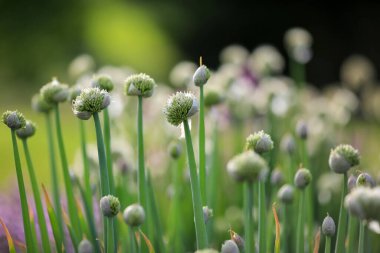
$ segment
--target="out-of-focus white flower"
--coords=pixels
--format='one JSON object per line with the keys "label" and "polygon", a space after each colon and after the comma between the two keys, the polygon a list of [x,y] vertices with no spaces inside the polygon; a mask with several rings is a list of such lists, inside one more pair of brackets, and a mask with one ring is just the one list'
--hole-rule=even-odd
{"label": "out-of-focus white flower", "polygon": [[228,63],[241,66],[245,64],[249,55],[249,51],[244,47],[240,45],[236,44],[235,44],[228,46],[221,51],[220,56],[220,61],[223,63]]}
{"label": "out-of-focus white flower", "polygon": [[374,80],[376,76],[376,71],[372,62],[366,57],[362,55],[352,55],[345,60],[342,65],[340,71],[341,81],[350,88],[354,90],[358,90],[362,85],[366,85],[371,84]]}
{"label": "out-of-focus white flower", "polygon": [[92,73],[95,67],[95,62],[91,55],[85,54],[83,54],[78,56],[69,64],[68,70],[69,76],[74,79],[76,79],[85,74],[87,74]]}
{"label": "out-of-focus white flower", "polygon": [[123,84],[127,77],[135,73],[135,70],[127,66],[122,66],[118,67],[114,66],[107,65],[109,66],[104,66],[98,70],[99,75],[100,74],[104,74],[108,75],[113,78],[112,79],[115,85],[114,86],[115,91],[119,91],[123,90]]}
{"label": "out-of-focus white flower", "polygon": [[251,81],[244,77],[240,77],[232,82],[226,94],[227,94],[226,98],[228,104],[230,108],[230,112],[234,115],[235,118],[242,119],[247,117],[252,114],[254,108],[254,104],[258,101],[254,101],[253,97],[256,91]]}
{"label": "out-of-focus white flower", "polygon": [[284,43],[289,55],[296,61],[303,64],[309,62],[312,57],[312,52],[311,48],[313,41],[313,39],[311,35],[308,31],[304,29],[299,27],[289,29],[285,34],[284,37]]}
{"label": "out-of-focus white flower", "polygon": [[318,196],[318,200],[320,204],[325,205],[329,204],[333,197],[339,195],[340,190],[341,192],[342,177],[338,174],[330,172],[329,172],[322,174],[319,178],[317,182]]}
{"label": "out-of-focus white flower", "polygon": [[187,61],[184,61],[180,62],[174,66],[170,73],[169,79],[171,83],[174,87],[181,88],[186,88],[192,81],[192,79],[193,75],[197,68],[197,65],[192,62]]}
{"label": "out-of-focus white flower", "polygon": [[111,98],[111,102],[109,106],[108,107],[109,114],[111,118],[115,119],[119,117],[123,114],[124,108],[124,101],[123,96],[119,93],[112,93]]}
{"label": "out-of-focus white flower", "polygon": [[376,87],[372,87],[374,88],[369,88],[364,90],[363,94],[362,105],[364,110],[365,116],[369,118],[373,118],[377,120],[380,120],[380,88]]}
{"label": "out-of-focus white flower", "polygon": [[284,61],[282,56],[274,46],[268,45],[261,45],[255,49],[248,59],[248,66],[252,72],[259,76],[263,76],[273,74],[277,74],[282,72],[284,67]]}

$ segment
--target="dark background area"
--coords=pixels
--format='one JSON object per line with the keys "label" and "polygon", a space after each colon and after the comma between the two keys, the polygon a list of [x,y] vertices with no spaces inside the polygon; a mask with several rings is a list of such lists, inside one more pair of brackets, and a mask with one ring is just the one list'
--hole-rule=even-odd
{"label": "dark background area", "polygon": [[[106,64],[137,66],[137,70],[151,72],[158,80],[166,81],[170,70],[177,61],[185,59],[196,62],[201,54],[206,64],[213,68],[219,65],[219,53],[224,47],[233,43],[241,44],[251,51],[260,44],[267,43],[274,45],[285,55],[283,44],[283,35],[287,29],[296,26],[303,27],[310,31],[314,39],[313,49],[314,57],[307,67],[308,81],[320,87],[339,79],[339,68],[342,61],[352,53],[359,53],[367,56],[378,66],[380,62],[380,36],[379,32],[380,22],[380,4],[370,3],[318,4],[313,2],[293,3],[278,3],[271,1],[256,3],[205,1],[194,2],[178,1],[77,1],[73,0],[63,1],[0,1],[0,94],[7,93],[10,86],[17,90],[25,88],[27,92],[36,90],[54,75],[69,82],[66,70],[71,60],[81,53],[89,53],[94,57],[99,66]],[[163,44],[153,42],[144,46],[151,50],[144,56],[144,49],[129,58],[115,57],[107,51],[107,46],[99,50],[102,45],[116,42],[119,29],[104,38],[100,29],[98,33],[88,33],[103,23],[106,29],[114,29],[114,23],[106,23],[115,18],[114,14],[116,10],[127,25],[132,9],[134,14],[133,21],[140,25],[139,12],[142,20],[148,18],[159,34],[164,34],[165,41],[169,41],[162,56],[154,55],[162,50]],[[119,30],[133,37],[141,37],[142,41],[151,39],[144,32],[150,33],[143,28],[124,29],[121,23]],[[130,49],[134,52],[139,51],[126,43],[119,50]],[[101,40],[95,42],[91,34],[96,34]],[[144,62],[148,62],[153,66],[145,68]]]}

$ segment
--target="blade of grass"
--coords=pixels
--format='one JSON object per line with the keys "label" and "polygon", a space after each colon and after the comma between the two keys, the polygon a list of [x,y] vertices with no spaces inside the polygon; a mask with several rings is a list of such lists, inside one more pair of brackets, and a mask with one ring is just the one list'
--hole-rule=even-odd
{"label": "blade of grass", "polygon": [[276,253],[280,253],[280,224],[277,213],[275,205],[275,202],[272,206],[272,209],[275,221],[276,227],[276,233],[275,244],[275,248],[274,252]]}
{"label": "blade of grass", "polygon": [[155,253],[154,249],[152,244],[148,238],[142,231],[140,228],[139,231],[143,238],[149,250],[149,253]]}
{"label": "blade of grass", "polygon": [[69,217],[68,216],[64,210],[62,210],[63,218],[69,233],[72,243],[73,246],[75,250],[76,253],[77,251],[78,245],[79,243],[77,239],[73,228],[70,223]]}
{"label": "blade of grass", "polygon": [[318,232],[316,234],[314,242],[314,246],[313,253],[317,253],[319,252],[320,242],[320,237],[321,235],[320,228],[318,228]]}
{"label": "blade of grass", "polygon": [[7,227],[1,218],[0,219],[0,223],[2,226],[5,233],[8,244],[9,253],[16,253],[15,246],[12,238]]}
{"label": "blade of grass", "polygon": [[40,251],[40,248],[38,242],[36,233],[36,229],[35,222],[34,213],[29,203],[28,205],[29,217],[31,225],[31,232],[33,243],[34,246],[35,244],[35,248]]}

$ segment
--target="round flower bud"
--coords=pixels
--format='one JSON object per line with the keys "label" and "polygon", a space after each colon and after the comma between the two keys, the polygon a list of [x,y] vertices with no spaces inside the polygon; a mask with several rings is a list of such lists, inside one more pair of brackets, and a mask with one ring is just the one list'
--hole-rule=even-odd
{"label": "round flower bud", "polygon": [[298,121],[296,127],[296,132],[298,136],[302,139],[307,139],[308,135],[308,127],[306,123],[307,122],[300,120],[302,121]]}
{"label": "round flower bud", "polygon": [[200,65],[202,66],[198,67],[193,76],[193,80],[195,85],[197,86],[201,86],[205,85],[210,77],[210,72],[208,68],[204,65]]}
{"label": "round flower bud", "polygon": [[230,160],[227,165],[227,171],[235,180],[240,181],[247,181],[252,182],[257,180],[262,171],[267,169],[267,165],[264,159],[259,155],[254,152],[248,151],[237,155]]}
{"label": "round flower bud", "polygon": [[207,107],[211,107],[215,105],[217,105],[223,102],[224,98],[221,93],[221,92],[214,89],[215,90],[209,90],[205,93],[204,100],[204,105]]}
{"label": "round flower bud", "polygon": [[294,190],[293,186],[292,186],[288,184],[284,184],[279,190],[277,194],[278,197],[282,203],[286,204],[290,204],[293,202],[294,196]]}
{"label": "round flower bud", "polygon": [[255,133],[248,136],[246,140],[246,150],[252,150],[259,154],[262,154],[268,152],[273,149],[273,142],[270,136],[271,135],[266,134],[263,130],[260,131]]}
{"label": "round flower bud", "polygon": [[175,160],[179,158],[181,156],[182,152],[182,147],[180,142],[178,141],[172,141],[169,145],[168,150],[169,155],[170,153],[171,158],[175,159]]}
{"label": "round flower bud", "polygon": [[304,168],[299,168],[301,169],[298,169],[295,175],[294,182],[295,186],[300,189],[302,190],[308,186],[312,179],[312,176],[309,170]]}
{"label": "round flower bud", "polygon": [[41,95],[42,94],[35,94],[32,99],[32,106],[33,110],[38,111],[36,112],[46,113],[50,112],[51,108],[52,110],[52,105],[46,102]]}
{"label": "round flower bud", "polygon": [[296,27],[296,28],[289,29],[285,34],[284,38],[285,46],[290,56],[291,57],[296,61],[300,63],[304,64],[310,61],[312,54],[311,47],[313,39],[310,33],[304,29]]}
{"label": "round flower bud", "polygon": [[181,88],[186,88],[191,82],[192,84],[192,77],[197,67],[193,62],[183,61],[184,62],[180,62],[174,66],[170,73],[169,79],[171,83],[174,87]]}
{"label": "round flower bud", "polygon": [[296,146],[295,141],[292,135],[291,134],[287,134],[282,138],[280,146],[282,150],[290,155],[294,153],[296,149]]}
{"label": "round flower bud", "polygon": [[145,220],[145,212],[142,206],[138,204],[133,204],[131,205],[130,205],[124,210],[123,215],[124,220],[126,223],[128,225],[132,227],[137,227],[141,225],[142,225]]}
{"label": "round flower bud", "polygon": [[100,208],[104,216],[109,217],[113,217],[117,215],[120,210],[120,203],[118,198],[114,196],[110,195],[106,195],[108,196],[103,196],[100,201]]}
{"label": "round flower bud", "polygon": [[234,241],[232,240],[228,240],[224,242],[221,248],[221,253],[238,253],[240,252],[238,247]]}
{"label": "round flower bud", "polygon": [[203,214],[205,223],[207,223],[210,219],[211,218],[213,217],[213,209],[212,209],[207,206],[203,206]]}
{"label": "round flower bud", "polygon": [[26,124],[25,118],[24,118],[23,114],[16,110],[17,111],[7,111],[3,113],[2,118],[2,122],[10,128],[10,129],[15,130],[22,128],[24,128]]}
{"label": "round flower bud", "polygon": [[236,232],[230,231],[231,235],[231,240],[233,240],[236,244],[238,246],[239,250],[244,251],[245,244],[245,240],[238,234]]}
{"label": "round flower bud", "polygon": [[368,188],[370,187],[357,187],[345,197],[345,206],[349,211],[353,215],[359,217],[360,219],[369,221],[374,220],[380,221],[380,214],[378,210],[380,209],[380,187]]}
{"label": "round flower bud", "polygon": [[275,186],[281,186],[282,182],[283,184],[284,178],[282,171],[278,169],[276,169],[272,172],[271,177],[271,184]]}
{"label": "round flower bud", "polygon": [[175,126],[180,125],[184,121],[198,112],[198,102],[195,97],[192,93],[184,92],[177,92],[169,98],[166,105],[164,109],[164,113],[169,123]]}
{"label": "round flower bud", "polygon": [[138,74],[136,74],[129,76],[126,80],[124,84],[125,94],[129,96],[137,96],[148,97],[152,96],[154,89],[156,85],[154,79],[147,75],[142,73]]}
{"label": "round flower bud", "polygon": [[114,86],[113,82],[110,76],[106,75],[96,75],[92,78],[91,82],[91,86],[94,87],[96,87],[102,90],[107,90],[105,91],[110,92],[113,90]]}
{"label": "round flower bud", "polygon": [[68,87],[66,84],[62,84],[55,78],[53,78],[52,82],[49,83],[45,85],[40,89],[40,93],[42,97],[47,103],[54,104],[62,102],[64,102],[68,99],[69,93]]}
{"label": "round flower bud", "polygon": [[345,173],[351,168],[359,164],[360,159],[358,150],[354,149],[352,146],[348,145],[339,145],[334,149],[330,152],[329,161],[329,165],[332,171],[336,173],[341,174]]}
{"label": "round flower bud", "polygon": [[359,186],[371,187],[375,187],[376,183],[372,176],[367,173],[362,173],[357,177],[356,186]]}
{"label": "round flower bud", "polygon": [[104,90],[100,90],[99,88],[85,88],[77,98],[73,101],[72,106],[73,113],[79,118],[83,120],[89,119],[93,113],[99,112],[105,108],[110,104],[110,96],[108,92]]}
{"label": "round flower bud", "polygon": [[21,139],[26,139],[34,135],[36,130],[36,127],[34,123],[28,120],[27,120],[24,128],[18,129],[16,132],[17,136]]}
{"label": "round flower bud", "polygon": [[334,220],[328,215],[327,215],[323,221],[322,226],[322,233],[326,236],[331,237],[335,235],[336,228]]}
{"label": "round flower bud", "polygon": [[78,253],[93,253],[94,251],[93,245],[92,245],[90,241],[86,239],[84,239],[79,243],[78,248]]}
{"label": "round flower bud", "polygon": [[357,176],[356,178],[356,176],[352,174],[348,179],[347,184],[349,193],[350,192],[356,187]]}

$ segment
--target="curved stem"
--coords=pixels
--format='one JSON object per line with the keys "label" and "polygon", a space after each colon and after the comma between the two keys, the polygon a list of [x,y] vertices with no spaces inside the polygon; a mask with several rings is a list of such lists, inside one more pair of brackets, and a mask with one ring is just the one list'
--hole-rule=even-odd
{"label": "curved stem", "polygon": [[11,133],[13,146],[14,158],[16,170],[18,184],[22,213],[25,239],[28,252],[33,252],[33,250],[36,250],[36,245],[33,244],[33,240],[32,236],[31,227],[29,216],[29,212],[24,182],[19,153],[17,143],[15,131],[12,128]]}
{"label": "curved stem", "polygon": [[331,237],[327,236],[326,235],[325,249],[325,253],[330,253],[331,251]]}
{"label": "curved stem", "polygon": [[23,139],[22,142],[28,170],[32,188],[34,197],[36,210],[38,219],[39,227],[41,235],[41,239],[44,253],[45,252],[51,252],[50,243],[48,235],[46,222],[45,220],[43,208],[41,198],[37,181],[34,170],[34,167],[31,158],[27,141],[26,139]]}
{"label": "curved stem", "polygon": [[363,220],[361,220],[360,223],[359,239],[358,252],[359,253],[364,253],[364,247],[365,237],[364,239],[365,235],[365,225]]}
{"label": "curved stem", "polygon": [[339,217],[337,233],[337,238],[336,242],[335,253],[344,253],[344,242],[346,233],[347,217],[347,211],[344,207],[344,199],[347,193],[347,173],[344,173],[343,188],[341,196],[341,200],[340,207]]}
{"label": "curved stem", "polygon": [[200,87],[200,94],[199,115],[199,177],[200,187],[201,193],[202,203],[205,207],[207,204],[206,180],[206,176],[205,145],[205,133],[204,112],[204,89],[203,85],[201,86]]}
{"label": "curved stem", "polygon": [[296,247],[296,253],[303,253],[304,251],[304,202],[305,194],[304,190],[301,190],[299,197],[299,208],[298,217],[297,228]]}
{"label": "curved stem", "polygon": [[244,186],[245,214],[245,222],[244,226],[245,236],[245,252],[255,252],[254,242],[253,229],[254,224],[253,223],[252,211],[253,207],[253,184],[249,182],[245,183],[244,184],[243,188]]}
{"label": "curved stem", "polygon": [[64,144],[62,132],[60,118],[60,114],[58,105],[57,103],[54,107],[55,114],[56,130],[57,137],[61,161],[65,186],[67,199],[68,209],[69,214],[71,223],[74,229],[75,235],[76,237],[83,234],[80,227],[80,224],[74,197],[73,188],[70,176]]}
{"label": "curved stem", "polygon": [[197,242],[197,249],[202,249],[206,248],[208,243],[207,238],[206,228],[204,220],[203,213],[199,183],[197,176],[197,172],[194,153],[192,143],[191,135],[188,122],[186,119],[183,123],[184,127],[187,149],[188,160],[190,172],[190,179],[192,195],[193,206],[193,210],[195,218],[195,227]]}

